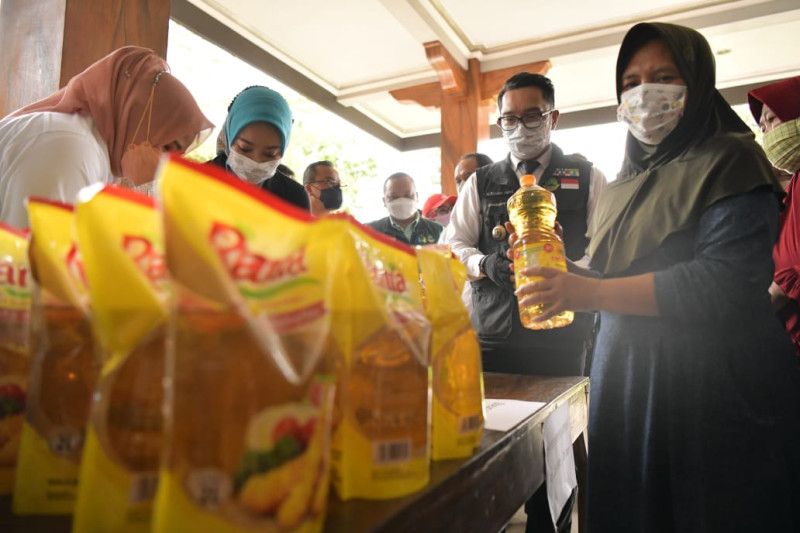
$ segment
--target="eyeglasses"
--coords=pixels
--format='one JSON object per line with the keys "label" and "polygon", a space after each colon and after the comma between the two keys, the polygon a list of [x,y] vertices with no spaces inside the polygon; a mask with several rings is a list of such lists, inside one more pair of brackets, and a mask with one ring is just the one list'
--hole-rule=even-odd
{"label": "eyeglasses", "polygon": [[502,130],[509,131],[515,130],[519,123],[521,122],[525,128],[533,130],[541,127],[544,123],[546,117],[551,114],[554,110],[550,110],[543,113],[537,112],[536,111],[527,113],[522,116],[518,116],[510,114],[500,116],[497,120],[497,124]]}
{"label": "eyeglasses", "polygon": [[326,185],[326,188],[331,187],[335,187],[337,186],[343,189],[348,186],[342,184],[338,181],[333,179],[328,178],[328,179],[319,180],[315,180],[308,182],[309,185],[313,185],[317,184]]}

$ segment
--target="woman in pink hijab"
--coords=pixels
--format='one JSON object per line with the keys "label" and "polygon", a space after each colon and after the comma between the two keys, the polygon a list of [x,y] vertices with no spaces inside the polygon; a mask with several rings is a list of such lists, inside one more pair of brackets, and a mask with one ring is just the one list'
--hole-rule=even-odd
{"label": "woman in pink hijab", "polygon": [[184,153],[213,128],[185,86],[168,72],[168,64],[152,51],[141,47],[128,46],[116,50],[71,79],[66,86],[47,98],[15,111],[0,121],[0,221],[20,227],[27,226],[26,197],[37,196],[71,203],[80,189],[88,185],[116,181],[147,192],[162,152]]}

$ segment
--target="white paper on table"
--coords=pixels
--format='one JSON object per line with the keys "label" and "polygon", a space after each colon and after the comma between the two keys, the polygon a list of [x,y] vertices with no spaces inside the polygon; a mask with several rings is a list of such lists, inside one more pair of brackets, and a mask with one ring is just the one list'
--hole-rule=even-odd
{"label": "white paper on table", "polygon": [[546,403],[504,399],[484,399],[485,429],[504,432],[509,430],[517,425],[534,413],[543,407]]}
{"label": "white paper on table", "polygon": [[557,520],[573,489],[577,487],[576,472],[572,444],[569,414],[569,404],[565,402],[560,406],[543,422],[543,435],[545,454],[545,469],[548,500],[551,516],[555,526]]}

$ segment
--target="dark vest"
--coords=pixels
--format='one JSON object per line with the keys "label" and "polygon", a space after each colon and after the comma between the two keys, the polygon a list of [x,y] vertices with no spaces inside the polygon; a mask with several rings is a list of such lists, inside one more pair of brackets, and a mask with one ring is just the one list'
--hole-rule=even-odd
{"label": "dark vest", "polygon": [[392,225],[390,217],[388,217],[367,223],[367,225],[379,232],[394,238],[399,241],[413,246],[420,245],[436,244],[444,228],[438,223],[420,216],[416,226],[411,235],[411,240],[409,241],[403,232]]}
{"label": "dark vest", "polygon": [[[558,211],[557,220],[562,225],[566,254],[569,259],[577,260],[584,256],[588,241],[586,237],[587,227],[587,207],[589,195],[591,163],[580,157],[566,155],[556,146],[552,144],[551,161],[538,183],[554,192]],[[507,239],[495,240],[492,235],[493,228],[508,221],[507,201],[519,187],[519,181],[510,156],[503,160],[480,168],[476,171],[476,183],[480,206],[480,233],[477,247],[484,254],[507,250],[508,246]],[[510,335],[512,320],[519,320],[516,299],[512,292],[497,285],[489,279],[484,278],[473,283],[473,321],[479,336],[504,338]]]}

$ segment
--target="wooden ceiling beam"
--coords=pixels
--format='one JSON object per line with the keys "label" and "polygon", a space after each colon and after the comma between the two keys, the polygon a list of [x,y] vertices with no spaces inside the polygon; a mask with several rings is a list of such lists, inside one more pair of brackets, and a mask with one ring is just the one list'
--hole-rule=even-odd
{"label": "wooden ceiling beam", "polygon": [[508,79],[515,74],[523,72],[537,73],[545,76],[552,66],[549,60],[518,65],[486,72],[482,73],[481,78],[481,87],[480,92],[484,101],[494,100],[505,82]]}
{"label": "wooden ceiling beam", "polygon": [[467,73],[444,46],[440,41],[432,41],[424,43],[425,52],[429,62],[437,73],[442,91],[446,94],[457,96],[464,96],[467,92]]}
{"label": "wooden ceiling beam", "polygon": [[479,59],[468,59],[468,70],[462,68],[439,41],[424,42],[425,53],[437,74],[439,82],[420,84],[390,91],[391,95],[400,103],[415,103],[426,108],[440,108],[441,128],[439,137],[441,157],[441,185],[443,194],[457,194],[454,178],[454,169],[462,154],[476,151],[478,142],[489,137],[489,118],[491,103],[507,79],[517,73],[524,71],[546,75],[551,66],[550,61],[542,61],[509,67],[483,73]]}
{"label": "wooden ceiling beam", "polygon": [[404,88],[388,91],[399,103],[415,103],[429,109],[436,109],[441,107],[442,97],[442,90],[439,82],[433,82],[422,84]]}
{"label": "wooden ceiling beam", "polygon": [[[415,103],[429,109],[441,108],[442,93],[458,96],[464,96],[468,93],[467,88],[468,73],[464,71],[456,64],[457,69],[446,66],[445,81],[442,81],[442,75],[437,68],[437,74],[440,78],[440,82],[427,83],[388,91],[396,100],[402,103]],[[479,73],[480,87],[480,96],[482,104],[488,105],[494,102],[498,93],[507,79],[519,72],[528,72],[546,75],[552,66],[549,60],[523,64],[491,71]],[[463,80],[456,81],[451,72],[463,71]],[[445,84],[451,87],[463,86],[462,91],[445,91]],[[427,44],[439,43],[435,42],[426,44],[426,54],[428,50]],[[470,77],[475,78],[474,72]],[[441,59],[447,64],[447,60]],[[435,49],[431,45],[431,50]],[[445,57],[441,55],[437,57]]]}

